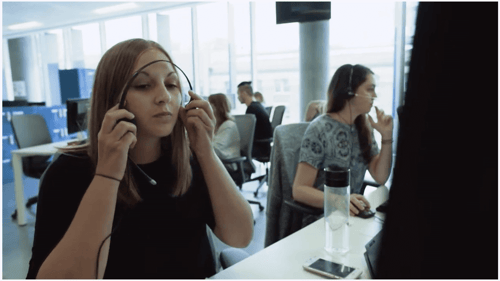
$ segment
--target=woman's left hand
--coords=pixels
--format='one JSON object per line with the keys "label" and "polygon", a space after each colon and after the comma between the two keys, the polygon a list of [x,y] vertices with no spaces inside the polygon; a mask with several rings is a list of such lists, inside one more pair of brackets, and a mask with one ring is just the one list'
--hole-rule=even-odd
{"label": "woman's left hand", "polygon": [[187,130],[191,148],[198,157],[202,157],[206,154],[211,153],[215,125],[216,121],[211,107],[209,103],[193,92],[188,92],[192,99],[186,106],[179,109],[179,115]]}
{"label": "woman's left hand", "polygon": [[368,119],[372,127],[377,130],[381,134],[383,139],[385,139],[392,138],[393,126],[393,120],[392,116],[388,115],[385,115],[383,110],[378,109],[378,107],[375,107],[377,116],[377,122],[374,122],[374,121],[370,115],[368,115]]}

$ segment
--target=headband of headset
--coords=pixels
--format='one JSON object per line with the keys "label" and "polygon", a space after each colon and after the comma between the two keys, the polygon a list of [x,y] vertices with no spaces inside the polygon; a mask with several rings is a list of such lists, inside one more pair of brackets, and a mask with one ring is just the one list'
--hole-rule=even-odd
{"label": "headband of headset", "polygon": [[141,71],[150,65],[159,62],[168,62],[170,63],[179,70],[183,74],[187,81],[189,85],[190,90],[192,91],[192,86],[187,76],[183,71],[182,69],[172,62],[167,60],[156,60],[151,62],[150,62],[143,66],[135,72],[134,73],[128,81],[124,89],[122,96],[120,100],[119,108],[122,109],[124,108],[124,104],[126,96],[130,87],[132,83]]}

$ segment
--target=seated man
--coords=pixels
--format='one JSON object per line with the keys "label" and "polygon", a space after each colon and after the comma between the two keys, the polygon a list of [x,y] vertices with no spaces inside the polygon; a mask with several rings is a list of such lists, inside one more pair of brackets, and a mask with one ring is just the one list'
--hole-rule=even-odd
{"label": "seated man", "polygon": [[251,87],[251,82],[241,82],[238,86],[238,99],[242,104],[246,104],[247,106],[246,114],[254,114],[256,117],[256,124],[252,154],[253,157],[269,156],[271,149],[269,142],[257,142],[257,140],[262,139],[267,139],[272,138],[272,133],[273,135],[271,124],[269,120],[269,116],[266,111],[262,104],[258,102],[254,99],[252,85]]}

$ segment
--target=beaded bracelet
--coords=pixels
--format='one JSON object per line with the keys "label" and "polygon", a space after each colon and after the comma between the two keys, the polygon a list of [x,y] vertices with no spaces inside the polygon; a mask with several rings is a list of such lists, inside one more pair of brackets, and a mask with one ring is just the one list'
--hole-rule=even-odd
{"label": "beaded bracelet", "polygon": [[118,179],[110,176],[108,176],[101,174],[96,174],[94,175],[99,176],[110,179],[120,182],[122,181]]}

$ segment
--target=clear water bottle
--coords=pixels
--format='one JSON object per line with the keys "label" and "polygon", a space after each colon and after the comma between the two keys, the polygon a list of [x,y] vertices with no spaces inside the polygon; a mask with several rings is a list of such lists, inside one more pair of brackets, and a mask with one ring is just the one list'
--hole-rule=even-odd
{"label": "clear water bottle", "polygon": [[333,166],[325,168],[324,206],[325,227],[326,231],[325,236],[325,251],[332,253],[338,253],[342,254],[349,251],[349,231],[348,227],[350,199],[350,169],[346,169]]}

